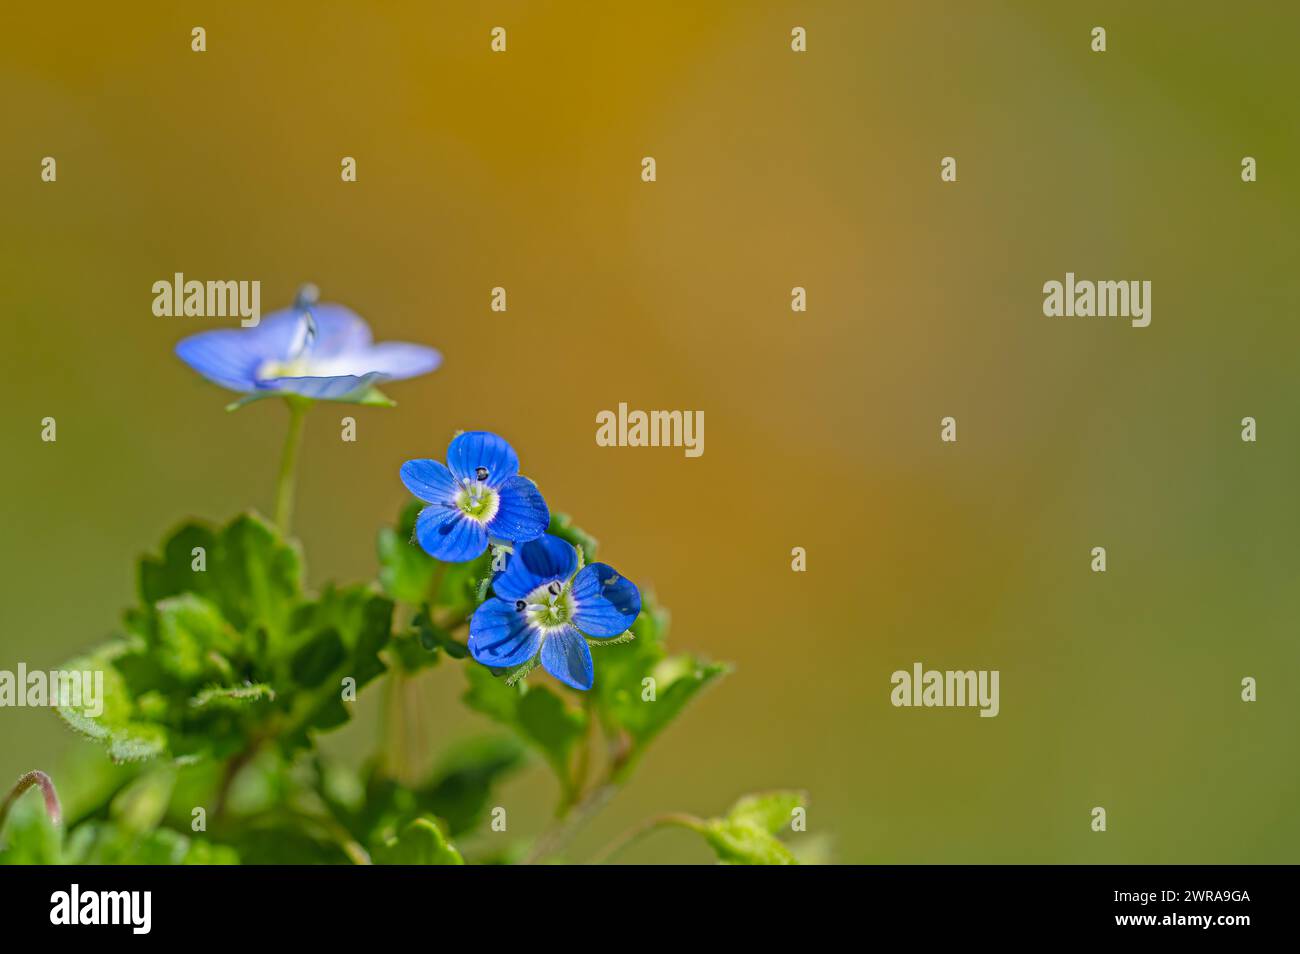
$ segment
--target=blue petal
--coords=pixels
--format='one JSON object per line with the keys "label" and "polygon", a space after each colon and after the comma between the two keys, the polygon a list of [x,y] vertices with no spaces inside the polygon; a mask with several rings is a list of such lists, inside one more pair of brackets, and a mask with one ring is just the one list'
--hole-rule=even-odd
{"label": "blue petal", "polygon": [[277,377],[260,381],[258,386],[262,389],[296,394],[304,397],[321,400],[336,400],[359,396],[384,377],[379,374],[369,373],[361,376],[353,375],[295,377]]}
{"label": "blue petal", "polygon": [[513,604],[496,598],[489,598],[477,609],[471,619],[468,648],[475,661],[494,668],[505,668],[521,664],[536,655],[541,638],[538,628],[528,623],[525,612],[516,611]]}
{"label": "blue petal", "polygon": [[498,511],[487,527],[490,536],[516,543],[535,539],[543,534],[549,525],[550,519],[549,509],[535,484],[527,478],[515,475],[498,488],[500,496]]}
{"label": "blue petal", "polygon": [[247,332],[233,329],[223,329],[196,334],[181,340],[176,346],[176,353],[184,362],[210,381],[232,390],[247,393],[256,389],[255,371],[266,358],[256,350],[256,342],[249,340]]}
{"label": "blue petal", "polygon": [[503,599],[512,601],[525,598],[538,587],[555,580],[567,580],[577,567],[577,553],[572,545],[560,538],[552,535],[545,535],[519,545],[509,559],[506,569],[495,577],[492,585],[494,593]]}
{"label": "blue petal", "polygon": [[[290,359],[303,340],[304,312],[291,308],[279,310],[263,317],[258,325],[239,332],[263,361],[283,362]],[[363,320],[340,306],[326,305],[313,309],[313,317],[316,321],[317,335],[312,347],[312,353],[320,353],[322,348],[340,348],[345,341],[369,341],[370,333]],[[346,317],[333,312],[345,312]]]}
{"label": "blue petal", "polygon": [[[222,386],[241,392],[251,392],[259,386],[257,371],[265,362],[283,362],[289,357],[302,320],[301,313],[288,308],[264,317],[257,325],[247,328],[229,328],[200,333],[182,340],[175,346],[178,356],[202,375]],[[335,340],[340,338],[340,324],[336,316],[331,316],[328,325]],[[352,316],[354,320],[364,326],[360,319]],[[367,329],[364,333],[368,343],[369,333]]]}
{"label": "blue petal", "polygon": [[611,567],[602,563],[593,563],[583,568],[574,579],[571,592],[574,607],[572,616],[574,624],[584,633],[595,638],[608,638],[620,635],[630,627],[640,613],[641,603],[638,587],[622,577]]}
{"label": "blue petal", "polygon": [[442,358],[437,350],[421,345],[402,342],[385,342],[373,346],[358,358],[358,364],[367,371],[375,372],[390,380],[406,379],[433,371],[440,366]]}
{"label": "blue petal", "polygon": [[[370,345],[370,326],[365,323],[365,319],[349,308],[345,308],[340,304],[312,304],[312,317],[316,322],[316,341],[312,343],[312,357],[336,357],[366,350]],[[297,317],[302,317],[302,313],[289,310]]]}
{"label": "blue petal", "polygon": [[584,637],[572,626],[566,625],[562,628],[548,632],[542,645],[541,656],[542,665],[552,676],[571,687],[582,690],[590,689],[594,680],[593,663],[590,650]]}
{"label": "blue petal", "polygon": [[483,553],[487,546],[488,538],[483,525],[469,518],[457,509],[435,504],[422,510],[417,517],[415,532],[421,547],[434,558],[447,562],[463,562],[471,560]]}
{"label": "blue petal", "polygon": [[462,433],[454,438],[448,448],[447,466],[458,481],[465,478],[477,479],[476,470],[481,466],[488,470],[487,485],[495,488],[518,473],[519,463],[517,454],[505,440],[489,432],[478,431]]}
{"label": "blue petal", "polygon": [[408,460],[401,466],[400,477],[406,488],[416,497],[430,503],[453,504],[457,491],[457,486],[449,471],[442,463],[427,459]]}

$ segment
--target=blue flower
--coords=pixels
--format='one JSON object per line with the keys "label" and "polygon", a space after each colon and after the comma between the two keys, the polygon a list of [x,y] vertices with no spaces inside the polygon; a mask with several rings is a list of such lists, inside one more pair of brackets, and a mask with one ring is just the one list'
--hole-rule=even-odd
{"label": "blue flower", "polygon": [[530,661],[540,653],[541,664],[554,677],[575,689],[590,690],[594,679],[593,662],[586,638],[609,639],[625,633],[640,613],[641,603],[638,588],[604,563],[592,563],[580,569],[576,548],[561,538],[548,534],[518,547],[492,585],[494,596],[485,601],[471,618],[468,648],[476,661],[493,668],[509,668]]}
{"label": "blue flower", "polygon": [[293,307],[270,314],[252,328],[205,331],[181,340],[175,348],[179,357],[207,379],[223,387],[251,396],[245,400],[281,395],[297,395],[305,398],[337,401],[391,403],[371,390],[379,382],[413,377],[433,371],[442,363],[440,353],[430,347],[402,342],[373,343],[370,329],[363,319],[345,307],[335,304],[315,304],[312,295],[301,295]]}
{"label": "blue flower", "polygon": [[474,559],[485,551],[491,538],[516,543],[532,540],[543,534],[550,522],[549,510],[534,482],[519,475],[518,455],[505,440],[492,433],[478,431],[458,434],[447,448],[447,465],[428,459],[408,460],[400,469],[401,480],[411,493],[429,504],[417,517],[415,535],[423,549],[435,558],[447,562],[462,562]]}

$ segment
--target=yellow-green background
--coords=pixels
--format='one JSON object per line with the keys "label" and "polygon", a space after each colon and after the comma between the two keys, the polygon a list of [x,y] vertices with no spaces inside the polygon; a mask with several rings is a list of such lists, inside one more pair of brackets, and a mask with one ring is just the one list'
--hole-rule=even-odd
{"label": "yellow-green background", "polygon": [[[310,417],[297,518],[313,584],[374,574],[374,533],[406,499],[396,471],[407,457],[440,456],[455,428],[491,428],[511,440],[554,509],[571,511],[602,540],[602,556],[672,607],[673,643],[738,665],[658,742],[635,781],[577,843],[581,855],[642,816],[670,809],[714,814],[744,790],[797,785],[811,790],[808,836],[830,835],[835,859],[860,862],[1240,862],[1297,860],[1297,535],[1300,108],[1295,46],[1300,14],[1283,3],[484,2],[478,3],[187,3],[12,5],[0,36],[0,370],[4,388],[0,478],[0,668],[55,665],[111,633],[133,593],[133,562],[181,518],[268,509],[285,412],[270,402],[227,416],[226,396],[172,356],[174,341],[214,323],[152,316],[150,284],[179,270],[196,279],[261,279],[267,312],[309,279],[368,318],[379,338],[425,341],[446,355],[436,375],[390,387],[396,410],[319,407]],[[889,673],[919,660],[932,667],[1001,670],[1001,716],[890,707]],[[1069,270],[1084,278],[1152,280],[1153,324],[1043,318],[1041,284]],[[703,409],[707,452],[596,447],[594,415],[623,401],[635,408]],[[49,711],[0,710],[0,778],[59,765],[73,739]],[[459,706],[460,672],[433,671],[424,721],[432,747],[488,725]],[[509,784],[502,798],[519,833],[541,825],[556,793],[540,766]],[[630,860],[707,860],[693,835],[671,831],[627,853]],[[378,689],[330,749],[359,754],[377,733]],[[1109,573],[1089,573],[1089,549],[1109,547]],[[958,418],[959,444],[938,442],[943,415]],[[809,313],[790,313],[791,286],[808,287]],[[488,311],[493,285],[509,289],[509,313]],[[508,28],[509,53],[489,53],[489,30]],[[339,441],[341,415],[358,417],[357,443]],[[1109,809],[1109,832],[1089,832],[1092,806]],[[958,157],[959,182],[938,181],[944,155]],[[1258,158],[1259,182],[1240,182],[1241,156]],[[1238,701],[1244,675],[1259,679],[1259,702]],[[659,182],[640,182],[641,156],[657,157]],[[1244,415],[1259,419],[1258,444],[1238,439]],[[1109,52],[1089,51],[1092,26],[1108,28]],[[792,26],[807,27],[808,53],[789,51]],[[339,181],[343,155],[357,157],[359,182]],[[58,183],[38,179],[44,155],[58,158]],[[208,53],[190,52],[192,26],[207,28]],[[790,572],[794,545],[808,548],[808,572]],[[58,443],[39,441],[44,416],[58,419]]]}

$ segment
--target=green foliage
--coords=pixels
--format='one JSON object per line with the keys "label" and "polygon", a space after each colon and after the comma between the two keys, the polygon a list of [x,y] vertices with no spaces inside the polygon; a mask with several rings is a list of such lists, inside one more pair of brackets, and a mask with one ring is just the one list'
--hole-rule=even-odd
{"label": "green foliage", "polygon": [[388,841],[376,854],[375,863],[387,865],[463,865],[464,861],[458,851],[449,844],[434,820],[422,817],[410,822],[397,837]]}
{"label": "green foliage", "polygon": [[[102,712],[87,700],[58,709],[63,721],[106,751],[109,759],[72,762],[64,829],[49,819],[35,795],[18,796],[0,834],[0,863],[175,864],[295,863],[464,864],[463,845],[478,864],[552,860],[574,828],[629,778],[650,744],[728,667],[667,649],[668,614],[645,592],[642,612],[625,635],[588,642],[597,652],[595,686],[584,694],[545,678],[529,663],[501,673],[470,660],[466,642],[469,619],[488,591],[492,552],[464,564],[440,564],[412,541],[419,502],[403,507],[397,525],[379,532],[377,583],[305,590],[303,562],[297,546],[256,514],[241,515],[222,528],[195,521],[182,526],[139,564],[139,602],[125,613],[123,632],[63,668],[103,674]],[[465,704],[507,731],[449,745],[425,777],[411,779],[389,738],[361,770],[321,756],[317,736],[349,721],[355,692],[394,669],[411,688],[442,660],[466,666]],[[796,859],[777,836],[804,801],[800,793],[776,792],[742,798],[724,818],[673,818],[702,835],[726,863],[788,864]],[[539,754],[560,782],[556,824],[533,843],[495,838],[478,840],[500,784],[525,766],[531,753]],[[594,560],[598,542],[564,515],[555,514],[549,530],[577,546],[584,561]]]}
{"label": "green foliage", "polygon": [[666,642],[670,615],[657,604],[652,594],[644,593],[641,614],[630,629],[632,641],[599,656],[596,680],[592,690],[599,719],[609,733],[626,735],[631,745],[622,773],[629,773],[652,740],[678,717],[699,692],[730,670],[727,664],[706,662],[690,654],[669,655]]}
{"label": "green foliage", "polygon": [[742,797],[724,818],[711,819],[703,824],[701,832],[722,863],[754,865],[782,865],[798,863],[791,850],[776,837],[778,832],[790,829],[795,809],[806,807],[806,796],[802,792],[775,791]]}
{"label": "green foliage", "polygon": [[395,600],[418,606],[429,598],[438,563],[414,543],[415,522],[422,505],[414,499],[402,508],[397,527],[385,527],[380,530],[377,545],[379,561],[378,577],[385,593]]}
{"label": "green foliage", "polygon": [[463,698],[468,706],[514,731],[523,741],[537,749],[551,766],[561,784],[565,797],[572,797],[580,781],[574,778],[570,763],[575,748],[587,733],[588,717],[585,711],[569,704],[557,693],[542,685],[531,686],[524,681],[510,686],[506,680],[482,666],[474,665],[466,670],[470,685]]}
{"label": "green foliage", "polygon": [[40,792],[32,788],[16,802],[6,824],[0,831],[0,864],[33,865],[65,863],[62,847],[62,829],[50,819],[43,806]]}
{"label": "green foliage", "polygon": [[487,553],[472,561],[454,564],[443,564],[429,556],[415,541],[414,532],[416,519],[424,504],[418,501],[412,501],[403,507],[396,527],[382,528],[378,537],[379,581],[385,593],[393,600],[417,607],[437,607],[441,625],[453,629],[467,620],[479,602],[478,593],[480,585],[491,574],[491,554]]}
{"label": "green foliage", "polygon": [[[157,792],[138,789],[125,797],[119,807],[115,799],[114,817],[109,820],[88,820],[66,835],[62,827],[50,821],[42,806],[39,793],[33,790],[20,799],[0,835],[0,864],[147,864],[160,865],[183,864],[238,864],[240,859],[233,849],[166,829],[156,829]],[[157,784],[153,779],[146,788]]]}
{"label": "green foliage", "polygon": [[509,736],[491,736],[468,739],[452,746],[435,767],[430,781],[417,792],[417,802],[421,809],[443,819],[452,837],[471,830],[483,821],[494,786],[522,767],[525,761],[525,750],[517,740]]}
{"label": "green foliage", "polygon": [[391,638],[392,602],[362,586],[328,588],[315,600],[303,593],[299,552],[260,518],[250,513],[217,530],[196,522],[183,526],[164,543],[161,556],[142,559],[139,572],[141,604],[126,613],[126,635],[64,668],[104,672],[103,712],[97,715],[87,705],[59,709],[67,724],[104,745],[117,762],[164,756],[226,757],[272,740],[288,750],[310,746],[310,734],[340,726],[351,714],[342,694],[345,684],[359,689],[386,670],[380,654]]}

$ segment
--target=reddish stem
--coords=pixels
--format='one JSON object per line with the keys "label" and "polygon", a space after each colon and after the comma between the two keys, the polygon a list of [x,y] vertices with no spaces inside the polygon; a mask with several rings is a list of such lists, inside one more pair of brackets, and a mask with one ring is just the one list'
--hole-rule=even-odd
{"label": "reddish stem", "polygon": [[30,787],[39,786],[43,794],[46,813],[52,823],[57,826],[62,823],[62,813],[59,799],[52,781],[45,772],[34,770],[22,776],[0,806],[0,829],[2,829],[12,806]]}

